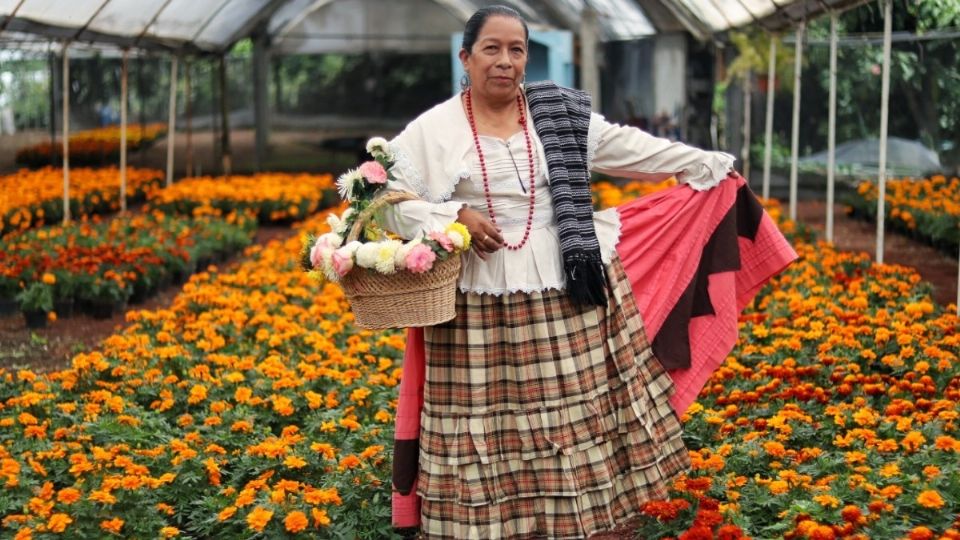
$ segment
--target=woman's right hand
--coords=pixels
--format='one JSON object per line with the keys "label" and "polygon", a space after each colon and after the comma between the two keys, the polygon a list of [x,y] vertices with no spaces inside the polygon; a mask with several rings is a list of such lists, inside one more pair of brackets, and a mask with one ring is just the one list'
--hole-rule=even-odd
{"label": "woman's right hand", "polygon": [[471,236],[471,246],[477,254],[482,260],[486,260],[488,254],[495,252],[503,247],[503,238],[498,228],[485,216],[479,212],[468,207],[464,206],[458,213],[457,221],[467,227],[468,231]]}

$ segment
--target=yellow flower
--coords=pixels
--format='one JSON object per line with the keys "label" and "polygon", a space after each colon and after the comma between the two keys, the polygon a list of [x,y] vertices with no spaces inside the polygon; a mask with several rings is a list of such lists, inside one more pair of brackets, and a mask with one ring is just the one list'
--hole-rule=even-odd
{"label": "yellow flower", "polygon": [[49,285],[53,285],[55,284],[57,280],[55,275],[51,273],[44,273],[42,276],[42,282],[45,284]]}
{"label": "yellow flower", "polygon": [[180,533],[179,529],[171,526],[167,526],[160,529],[160,534],[162,538],[171,538],[179,535]]}

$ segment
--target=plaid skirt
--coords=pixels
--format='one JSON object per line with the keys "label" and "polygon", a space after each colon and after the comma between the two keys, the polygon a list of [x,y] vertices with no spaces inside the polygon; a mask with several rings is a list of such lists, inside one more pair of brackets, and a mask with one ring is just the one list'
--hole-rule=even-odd
{"label": "plaid skirt", "polygon": [[607,306],[574,307],[565,291],[553,290],[497,296],[458,292],[455,320],[425,329],[426,365],[417,490],[421,498],[422,535],[426,538],[512,539],[531,538],[573,539],[615,529],[637,516],[643,502],[666,497],[671,480],[689,468],[689,456],[681,438],[681,424],[668,400],[674,389],[672,381],[651,351],[631,289],[619,258],[607,265],[610,286]]}

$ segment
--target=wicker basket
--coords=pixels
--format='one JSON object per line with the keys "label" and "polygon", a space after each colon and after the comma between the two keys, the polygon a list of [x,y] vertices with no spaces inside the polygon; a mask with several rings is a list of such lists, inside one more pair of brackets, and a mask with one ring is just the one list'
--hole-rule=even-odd
{"label": "wicker basket", "polygon": [[[448,321],[455,317],[456,282],[461,268],[460,255],[451,255],[442,261],[438,260],[429,272],[415,273],[405,270],[390,274],[383,274],[377,271],[356,266],[343,277],[340,284],[352,306],[356,324],[366,329],[381,329],[430,326]],[[361,213],[344,242],[355,241],[375,211],[387,204],[416,199],[414,195],[403,192],[391,192],[377,199]]]}

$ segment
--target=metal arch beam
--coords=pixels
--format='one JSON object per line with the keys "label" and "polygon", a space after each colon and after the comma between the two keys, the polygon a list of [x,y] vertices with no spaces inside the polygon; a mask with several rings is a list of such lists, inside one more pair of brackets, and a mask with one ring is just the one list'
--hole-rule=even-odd
{"label": "metal arch beam", "polygon": [[476,4],[469,0],[433,0],[438,4],[445,8],[453,15],[465,23],[479,7]]}
{"label": "metal arch beam", "polygon": [[293,28],[299,24],[311,14],[332,2],[334,0],[316,0],[308,7],[304,9],[297,15],[293,17],[286,23],[274,32],[273,37],[282,37],[290,32]]}
{"label": "metal arch beam", "polygon": [[288,2],[285,0],[270,0],[266,6],[262,8],[249,19],[243,25],[230,35],[221,49],[221,51],[229,50],[238,41],[254,31],[255,28],[264,21],[269,20],[276,12],[281,7]]}
{"label": "metal arch beam", "polygon": [[139,33],[133,42],[134,46],[138,46],[138,45],[145,36],[150,27],[157,21],[159,17],[166,9],[173,0],[166,0],[163,4],[149,20],[147,23]]}
{"label": "metal arch beam", "polygon": [[6,30],[6,28],[11,20],[15,18],[17,13],[22,6],[26,0],[20,0],[16,7],[12,10],[9,16],[5,17],[3,21],[0,25],[0,33]]}
{"label": "metal arch beam", "polygon": [[689,32],[700,42],[705,42],[709,40],[713,34],[714,30],[705,26],[702,20],[688,10],[687,7],[681,4],[676,0],[654,0],[660,2],[681,24]]}
{"label": "metal arch beam", "polygon": [[82,35],[87,29],[92,22],[93,22],[111,0],[104,0],[91,16],[88,19],[76,32],[72,39],[73,40],[79,40]]}
{"label": "metal arch beam", "polygon": [[197,40],[212,22],[232,0],[223,0],[219,6],[212,12],[188,42],[188,43],[195,44]]}

